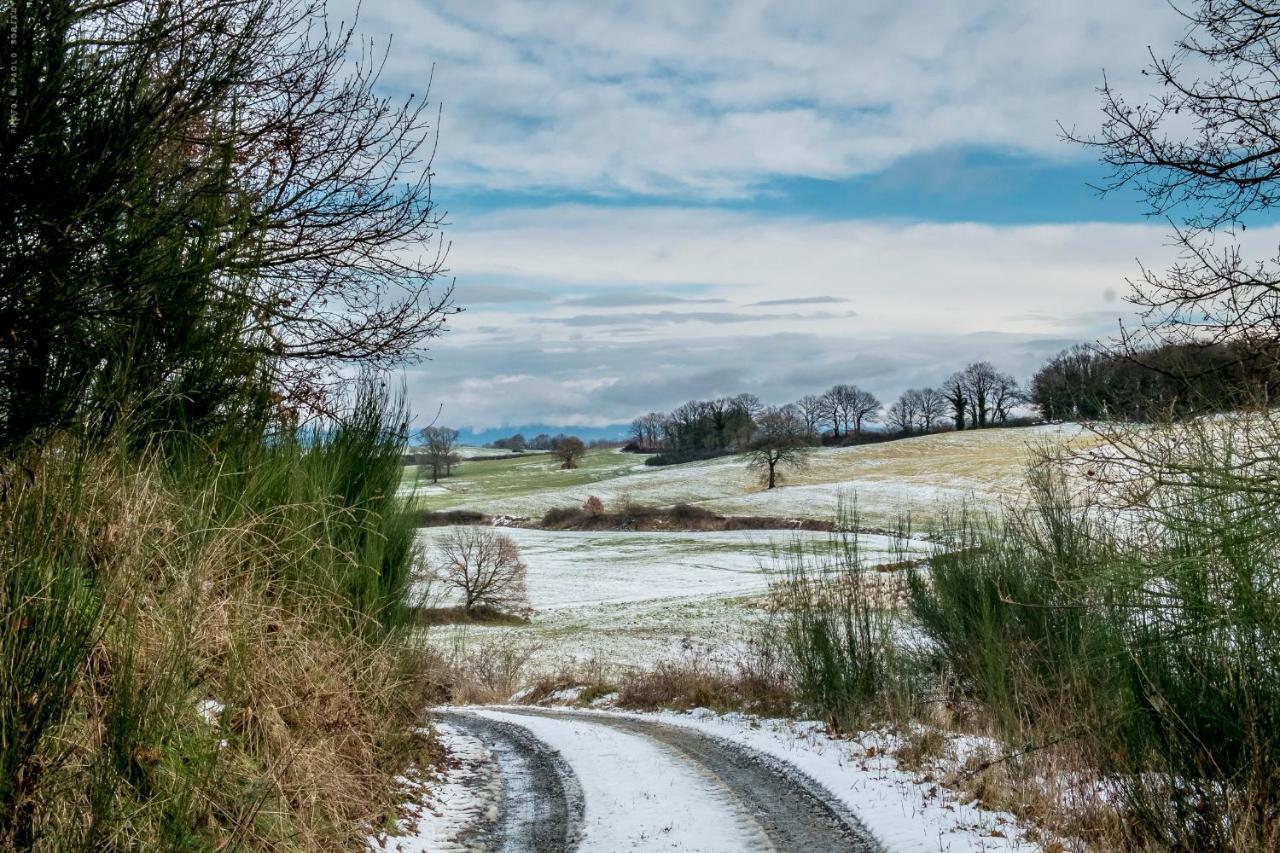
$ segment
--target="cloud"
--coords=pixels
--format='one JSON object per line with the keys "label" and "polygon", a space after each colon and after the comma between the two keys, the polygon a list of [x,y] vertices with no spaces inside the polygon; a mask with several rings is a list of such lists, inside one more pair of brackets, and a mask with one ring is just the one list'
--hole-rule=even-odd
{"label": "cloud", "polygon": [[[657,293],[697,280],[728,301],[720,313],[743,313],[748,306],[779,300],[845,300],[857,307],[857,314],[808,315],[794,319],[829,327],[809,330],[856,334],[895,330],[960,334],[994,329],[1011,332],[1061,335],[1058,317],[1096,311],[1117,319],[1129,308],[1110,297],[1136,270],[1135,255],[1156,267],[1167,259],[1163,229],[1159,225],[1069,224],[1017,226],[884,222],[869,220],[822,221],[702,208],[605,208],[577,205],[540,209],[534,217],[503,212],[476,218],[455,229],[452,260],[457,270],[482,278],[501,271],[564,289],[607,285]],[[579,320],[578,327],[607,321]]]}
{"label": "cloud", "polygon": [[639,313],[588,314],[563,317],[539,317],[536,322],[583,327],[627,326],[649,327],[659,325],[698,323],[714,324],[751,323],[756,322],[769,323],[823,319],[830,319],[841,316],[828,313],[802,314],[754,314],[730,312],[661,311],[663,312]]}
{"label": "cloud", "polygon": [[821,304],[835,304],[847,302],[847,299],[830,296],[813,296],[763,300],[751,304],[754,306],[769,306],[792,305]]}
{"label": "cloud", "polygon": [[[624,422],[648,410],[670,408],[690,398],[751,391],[771,403],[787,402],[839,382],[857,382],[890,403],[905,388],[937,383],[970,360],[986,359],[1024,379],[1047,357],[1069,344],[1113,335],[1119,318],[1131,319],[1130,306],[1113,298],[1136,269],[1135,255],[1157,268],[1169,261],[1162,227],[1154,225],[1070,224],[1023,226],[813,220],[707,209],[561,207],[541,208],[534,217],[500,213],[472,220],[454,232],[454,268],[484,278],[502,269],[523,281],[570,291],[588,286],[666,294],[695,281],[724,300],[724,311],[565,312],[563,303],[502,307],[461,316],[409,384],[415,407],[427,413],[444,403],[444,420],[454,426],[493,427],[529,422],[592,426]],[[761,311],[761,302],[855,304],[858,313]],[[1280,243],[1280,227],[1248,232],[1261,245]],[[519,374],[523,380],[496,386],[489,377]]]}
{"label": "cloud", "polygon": [[464,306],[482,304],[500,304],[526,302],[547,302],[551,297],[548,293],[523,287],[486,283],[464,283],[455,289],[454,297],[457,303]]}
{"label": "cloud", "polygon": [[[1061,143],[1058,124],[1096,128],[1102,68],[1121,91],[1140,94],[1146,45],[1170,45],[1185,23],[1160,0],[1049,3],[834,0],[618,4],[571,0],[381,0],[362,9],[361,32],[396,37],[381,85],[388,94],[421,93],[429,77],[443,108],[434,185],[443,202],[459,198],[469,213],[448,228],[459,305],[483,307],[458,316],[425,365],[410,374],[411,401],[424,412],[444,403],[446,423],[476,427],[523,423],[602,425],[696,397],[751,390],[770,402],[784,402],[839,381],[863,383],[887,402],[904,388],[937,382],[968,359],[985,358],[1022,376],[1065,342],[1107,335],[1130,308],[1114,298],[1139,258],[1157,268],[1168,259],[1160,226],[1070,223],[1019,226],[837,218],[797,187],[861,179],[884,196],[903,186],[946,196],[963,219],[965,202],[990,191],[1010,162],[1073,171],[1093,155]],[[787,313],[769,308],[847,304],[858,312]],[[349,17],[356,0],[332,0],[334,17]],[[781,215],[812,202],[808,215]],[[542,198],[580,202],[536,206]]]}
{"label": "cloud", "polygon": [[663,293],[655,293],[606,291],[562,300],[562,304],[586,307],[623,307],[674,304],[713,304],[724,303],[729,300],[717,297],[697,298],[682,297]]}
{"label": "cloud", "polygon": [[[438,0],[384,0],[363,6],[360,30],[376,37],[396,36],[384,82],[397,92],[422,92],[430,75],[444,108],[436,170],[451,187],[510,190],[560,188],[600,195],[638,193],[722,198],[748,196],[772,178],[795,176],[836,179],[874,173],[926,151],[970,146],[1019,151],[1052,158],[1091,156],[1062,145],[1057,123],[1094,128],[1099,120],[1096,90],[1105,65],[1112,83],[1129,92],[1141,85],[1146,45],[1170,46],[1185,23],[1160,0],[1012,3],[1007,0],[870,2],[602,4],[581,0]],[[336,0],[335,15],[349,18],[355,0]]]}
{"label": "cloud", "polygon": [[[442,402],[441,424],[478,430],[536,422],[560,426],[601,426],[624,423],[649,410],[668,410],[686,400],[751,391],[770,403],[785,403],[840,382],[856,382],[889,403],[905,388],[938,383],[959,366],[976,359],[988,359],[1020,376],[1028,376],[1046,357],[1062,348],[1058,339],[1042,341],[1032,336],[999,334],[964,336],[922,334],[849,338],[786,332],[772,335],[733,335],[706,342],[671,335],[656,341],[614,343],[599,339],[586,341],[568,351],[551,351],[533,342],[467,342],[452,352],[459,339],[451,339],[437,350],[434,362],[409,372],[408,383],[416,410],[433,416]],[[518,373],[503,373],[518,365]]]}

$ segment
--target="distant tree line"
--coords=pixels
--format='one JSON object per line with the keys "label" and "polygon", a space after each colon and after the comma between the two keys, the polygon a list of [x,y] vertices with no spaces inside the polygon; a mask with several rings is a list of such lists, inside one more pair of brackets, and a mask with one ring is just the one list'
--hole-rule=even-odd
{"label": "distant tree line", "polygon": [[[689,401],[668,412],[652,411],[632,420],[626,450],[654,454],[649,464],[672,464],[738,453],[752,453],[761,460],[768,481],[769,460],[787,463],[799,458],[796,448],[879,441],[946,430],[967,430],[1026,423],[1027,408],[1037,410],[1045,420],[1147,419],[1151,417],[1224,410],[1273,398],[1280,388],[1277,384],[1280,348],[1248,343],[1178,342],[1112,353],[1083,343],[1051,357],[1026,386],[988,361],[972,362],[937,385],[908,389],[886,408],[875,395],[853,384],[836,384],[821,393],[805,395],[791,404],[770,408],[752,393]],[[531,440],[518,433],[486,446],[520,452],[537,449],[554,453],[568,441],[582,442],[567,434],[540,434]],[[598,440],[589,447],[617,447],[619,442]]]}
{"label": "distant tree line", "polygon": [[484,446],[491,448],[508,450],[514,452],[539,451],[553,451],[557,445],[567,439],[576,437],[563,433],[553,435],[545,433],[539,434],[531,439],[526,438],[522,433],[516,433],[511,436],[494,440]]}
{"label": "distant tree line", "polygon": [[1119,353],[1081,344],[1063,351],[1047,362],[1031,379],[1030,400],[1047,420],[1139,420],[1233,409],[1252,403],[1269,401],[1275,396],[1280,349],[1260,347],[1256,344],[1171,342]]}
{"label": "distant tree line", "polygon": [[[813,444],[843,444],[951,429],[968,429],[1007,424],[1014,410],[1028,399],[1017,380],[984,361],[971,364],[953,374],[938,387],[912,388],[886,409],[875,395],[853,384],[836,384],[820,394],[811,394],[775,410],[767,409],[755,395],[747,393],[707,400],[690,400],[668,413],[650,412],[632,421],[628,449],[659,454],[657,465],[751,450],[762,432],[761,417],[770,410],[776,415],[770,432],[776,434],[779,417]],[[873,432],[867,428],[878,423],[884,427]]]}

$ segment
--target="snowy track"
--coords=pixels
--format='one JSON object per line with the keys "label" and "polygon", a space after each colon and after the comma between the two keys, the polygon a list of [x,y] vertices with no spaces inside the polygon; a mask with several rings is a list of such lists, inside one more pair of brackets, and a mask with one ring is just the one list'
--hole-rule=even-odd
{"label": "snowy track", "polygon": [[505,708],[449,712],[440,718],[482,740],[494,755],[502,781],[496,824],[490,829],[469,833],[468,848],[498,851],[697,851],[701,853],[746,853],[752,851],[823,853],[877,851],[881,848],[851,813],[815,781],[751,750],[692,729],[623,716]]}
{"label": "snowy track", "polygon": [[558,853],[577,849],[583,815],[583,797],[574,773],[557,753],[523,727],[511,723],[470,714],[439,714],[440,719],[472,734],[487,746],[499,772],[502,794],[497,811],[464,830],[466,849],[492,851],[496,853]]}

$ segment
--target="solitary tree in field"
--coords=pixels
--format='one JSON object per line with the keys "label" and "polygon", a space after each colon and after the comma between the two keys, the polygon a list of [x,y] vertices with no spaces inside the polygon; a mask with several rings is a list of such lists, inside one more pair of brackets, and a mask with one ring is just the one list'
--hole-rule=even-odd
{"label": "solitary tree in field", "polygon": [[562,469],[573,469],[578,467],[579,460],[585,455],[586,449],[585,445],[580,438],[573,436],[569,436],[559,439],[552,448],[552,455],[560,460]]}
{"label": "solitary tree in field", "polygon": [[451,468],[460,460],[455,451],[459,434],[457,430],[443,427],[431,426],[422,430],[421,437],[427,461],[426,466],[430,469],[433,483],[438,482],[441,476],[451,476]]}
{"label": "solitary tree in field", "polygon": [[812,442],[803,422],[790,411],[782,408],[768,408],[756,420],[756,428],[748,455],[748,466],[758,472],[767,489],[775,488],[780,477],[782,469],[801,469],[808,464],[808,450]]}
{"label": "solitary tree in field", "polygon": [[519,613],[527,609],[526,568],[512,539],[485,527],[454,527],[441,539],[438,546],[442,563],[437,573],[442,583],[460,595],[465,613],[469,614],[481,607],[509,613]]}

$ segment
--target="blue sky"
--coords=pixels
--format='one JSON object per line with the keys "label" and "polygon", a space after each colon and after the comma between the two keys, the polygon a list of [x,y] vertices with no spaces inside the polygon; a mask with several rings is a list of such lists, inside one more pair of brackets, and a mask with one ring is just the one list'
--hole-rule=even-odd
{"label": "blue sky", "polygon": [[413,406],[452,425],[480,430],[519,424],[598,428],[698,397],[750,391],[779,404],[838,382],[860,383],[888,403],[905,388],[939,382],[970,359],[985,358],[1023,377],[1064,345],[1109,335],[1130,312],[1122,296],[1141,262],[1166,263],[1168,224],[1148,219],[1130,191],[1100,197],[1094,188],[1108,177],[1091,152],[1062,141],[1062,126],[1089,133],[1100,122],[1097,88],[1104,74],[1125,91],[1141,96],[1148,44],[1164,52],[1181,32],[1182,22],[1163,0],[904,2],[654,2],[644,3],[379,0],[363,6],[359,29],[377,41],[393,40],[382,84],[389,94],[425,91],[441,110],[434,195],[449,215],[450,264],[463,314],[407,378]]}

